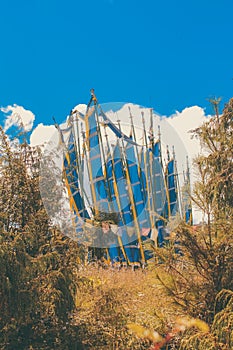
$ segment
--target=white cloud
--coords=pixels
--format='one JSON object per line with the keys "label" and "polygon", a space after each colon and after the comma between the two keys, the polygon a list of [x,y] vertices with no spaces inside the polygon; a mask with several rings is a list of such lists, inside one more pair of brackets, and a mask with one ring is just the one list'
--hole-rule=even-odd
{"label": "white cloud", "polygon": [[[52,150],[52,148],[58,146],[59,140],[59,134],[57,130],[54,125],[44,125],[43,123],[39,123],[36,127],[32,132],[31,136],[30,137],[30,144],[33,146],[42,146],[40,145],[47,146],[48,144],[48,148]],[[83,104],[79,104],[73,108],[73,111],[77,111],[83,113],[84,115],[86,110],[87,106],[87,105]],[[67,116],[66,120],[64,123],[60,124],[60,128],[63,129],[67,128],[67,123],[69,116]]]}
{"label": "white cloud", "polygon": [[59,136],[57,131],[54,125],[45,125],[42,123],[41,123],[37,125],[37,126],[32,132],[31,136],[30,137],[30,142],[31,146],[44,146],[51,142],[55,145],[57,144],[59,140]]}
{"label": "white cloud", "polygon": [[87,106],[86,104],[79,104],[73,108],[73,111],[77,111],[83,114],[85,114]]}
{"label": "white cloud", "polygon": [[196,129],[210,118],[211,116],[205,115],[204,111],[201,107],[195,106],[185,108],[182,112],[178,112],[167,119],[168,123],[174,128],[182,140],[186,147],[190,158],[194,157],[201,151],[200,144],[197,140],[192,138],[190,131]]}
{"label": "white cloud", "polygon": [[13,104],[6,107],[0,107],[0,111],[1,111],[6,114],[6,118],[4,122],[4,131],[7,131],[10,127],[15,126],[24,127],[22,128],[26,131],[31,131],[35,119],[35,115],[29,110],[26,110],[24,107]]}

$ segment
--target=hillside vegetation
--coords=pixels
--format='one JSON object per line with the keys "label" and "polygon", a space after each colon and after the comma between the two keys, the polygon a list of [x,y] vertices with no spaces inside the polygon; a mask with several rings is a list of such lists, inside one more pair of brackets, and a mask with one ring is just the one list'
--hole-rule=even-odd
{"label": "hillside vegetation", "polygon": [[[193,193],[193,202],[206,216],[206,224],[193,228],[182,222],[173,228],[174,237],[166,248],[155,249],[156,260],[144,270],[123,270],[117,271],[99,266],[87,265],[85,261],[85,249],[64,235],[52,224],[44,208],[39,189],[41,152],[38,148],[32,148],[25,140],[20,143],[12,142],[4,132],[0,130],[0,262],[0,348],[8,350],[29,349],[34,350],[45,349],[105,349],[109,350],[132,349],[201,349],[228,350],[233,349],[233,152],[233,98],[225,107],[222,116],[217,116],[193,132],[194,137],[198,137],[205,152],[195,160],[195,167],[200,179],[196,184]],[[175,254],[174,243],[180,241],[181,255]],[[49,186],[56,191],[56,181]]]}

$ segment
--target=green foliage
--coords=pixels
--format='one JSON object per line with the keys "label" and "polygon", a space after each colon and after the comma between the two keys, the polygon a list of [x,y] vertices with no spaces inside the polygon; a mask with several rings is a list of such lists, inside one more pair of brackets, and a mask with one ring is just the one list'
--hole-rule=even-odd
{"label": "green foliage", "polygon": [[49,349],[57,347],[61,349],[69,349],[71,345],[76,343],[76,332],[75,327],[69,325],[69,316],[75,306],[74,299],[76,291],[74,280],[78,270],[77,256],[80,251],[76,244],[65,237],[51,224],[42,203],[39,187],[39,176],[40,150],[31,148],[26,142],[12,145],[1,129],[0,151],[1,155],[0,172],[0,238],[1,242],[0,253],[0,326],[1,330],[0,343],[1,349]]}
{"label": "green foliage", "polygon": [[[226,233],[226,226],[219,229],[217,239],[214,234],[215,229],[212,231],[212,227],[203,226],[198,229],[194,229],[182,223],[177,230],[180,244],[182,248],[183,256],[174,258],[174,249],[167,253],[166,265],[172,276],[172,285],[169,289],[173,291],[174,300],[182,305],[185,310],[192,316],[204,318],[206,321],[211,322],[214,316],[214,306],[216,295],[223,289],[233,289],[233,231],[231,227]],[[213,235],[211,242],[211,246],[209,240],[210,228]]]}
{"label": "green foliage", "polygon": [[202,126],[194,131],[194,134],[198,137],[201,142],[204,153],[196,159],[195,163],[201,180],[197,182],[194,190],[195,196],[194,197],[195,202],[203,212],[209,216],[209,220],[213,217],[215,225],[221,225],[222,221],[230,222],[233,218],[233,193],[232,189],[233,177],[233,166],[232,162],[233,156],[233,99],[231,99],[224,109],[223,113],[219,118],[218,114]]}
{"label": "green foliage", "polygon": [[[199,138],[202,146],[202,154],[195,161],[199,179],[194,187],[193,203],[202,211],[206,222],[195,227],[191,227],[183,222],[174,227],[175,236],[171,237],[169,247],[155,251],[159,261],[163,263],[164,273],[157,273],[157,277],[163,285],[166,292],[172,298],[174,303],[180,306],[187,315],[206,321],[211,327],[211,331],[205,337],[200,333],[189,329],[184,335],[177,338],[176,348],[187,349],[232,349],[232,306],[233,272],[233,190],[232,186],[233,182],[233,98],[225,107],[222,116],[217,115],[199,128],[194,131],[195,136]],[[176,256],[175,249],[178,240],[182,254]],[[167,277],[163,279],[166,272]],[[218,305],[222,305],[219,310]]]}
{"label": "green foliage", "polygon": [[185,334],[182,339],[181,342],[180,350],[191,349],[200,350],[204,350],[208,349],[213,350],[231,350],[233,347],[233,291],[223,289],[216,297],[215,311],[215,315],[213,324],[210,332],[203,337],[203,334],[199,332],[190,331]]}

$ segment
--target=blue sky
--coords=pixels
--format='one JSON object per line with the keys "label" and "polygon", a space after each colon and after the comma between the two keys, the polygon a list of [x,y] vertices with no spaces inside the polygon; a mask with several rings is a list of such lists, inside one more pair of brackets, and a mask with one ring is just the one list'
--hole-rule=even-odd
{"label": "blue sky", "polygon": [[161,1],[153,0],[89,0],[84,1],[74,0],[9,0],[0,2],[1,19],[0,23],[1,43],[0,66],[0,107],[15,103],[33,111],[36,116],[36,122],[51,124],[53,115],[60,123],[76,104],[88,102],[90,88],[94,87],[100,102],[122,101],[133,102],[149,107],[153,107],[158,113],[169,115],[188,106],[199,105],[211,112],[207,98],[220,95],[225,103],[232,96],[233,84],[233,23],[232,19],[233,7],[233,0],[194,0]]}

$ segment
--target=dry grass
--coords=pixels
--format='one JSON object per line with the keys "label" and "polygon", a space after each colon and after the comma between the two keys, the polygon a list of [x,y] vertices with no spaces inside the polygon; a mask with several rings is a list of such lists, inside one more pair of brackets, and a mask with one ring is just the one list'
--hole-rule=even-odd
{"label": "dry grass", "polygon": [[[148,340],[143,340],[139,339],[128,331],[127,324],[134,323],[157,331],[161,334],[166,334],[172,327],[177,317],[181,316],[182,312],[172,303],[172,299],[165,295],[163,287],[158,280],[154,271],[146,270],[139,270],[135,271],[127,270],[122,270],[118,271],[105,269],[98,269],[94,267],[89,267],[80,273],[78,283],[79,287],[76,297],[76,305],[77,309],[73,316],[73,324],[79,327],[82,343],[78,348],[83,349],[149,349],[151,344]],[[159,272],[164,274],[164,278],[169,278],[163,271]]]}

